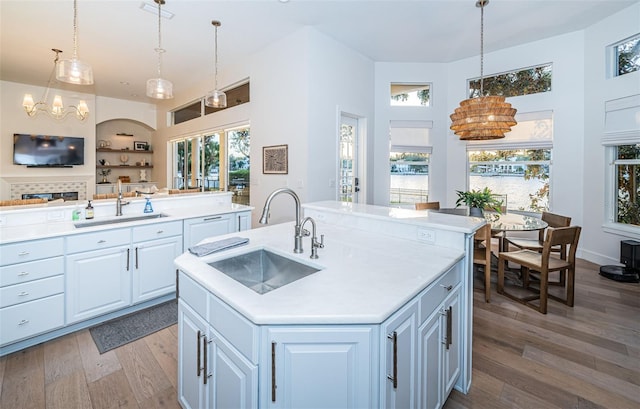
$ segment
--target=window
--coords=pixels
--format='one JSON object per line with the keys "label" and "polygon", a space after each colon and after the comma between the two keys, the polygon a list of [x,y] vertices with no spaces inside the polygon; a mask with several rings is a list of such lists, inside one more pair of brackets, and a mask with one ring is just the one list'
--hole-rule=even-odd
{"label": "window", "polygon": [[228,130],[211,132],[203,135],[193,136],[176,140],[170,142],[173,155],[173,189],[189,189],[198,188],[207,191],[217,191],[222,190],[234,192],[233,203],[249,204],[249,191],[250,171],[249,148],[250,136],[249,126]]}
{"label": "window", "polygon": [[430,131],[433,125],[432,121],[390,121],[390,137],[391,141],[389,158],[390,174],[390,197],[389,201],[392,206],[411,207],[416,203],[428,201],[429,183],[429,166],[432,150],[430,139]]}
{"label": "window", "polygon": [[172,124],[175,125],[219,111],[249,102],[250,102],[250,83],[246,82],[233,88],[224,91],[227,95],[227,107],[223,108],[215,108],[207,107],[204,103],[204,97],[185,106],[177,109],[171,112],[172,116]]}
{"label": "window", "polygon": [[420,84],[398,83],[392,83],[390,87],[390,93],[391,97],[390,102],[391,106],[430,106],[430,84]]}
{"label": "window", "polygon": [[640,35],[626,40],[613,46],[615,57],[615,76],[619,76],[640,70]]}
{"label": "window", "polygon": [[468,151],[469,165],[469,190],[481,190],[487,187],[494,193],[500,196],[500,200],[506,201],[503,205],[509,210],[515,210],[537,212],[541,212],[549,209],[549,168],[551,156],[551,149],[519,149],[521,150]]}
{"label": "window", "polygon": [[469,189],[482,189],[486,187],[499,196],[508,210],[539,212],[549,209],[550,195],[553,125],[551,111],[521,113],[516,116],[518,123],[503,139],[484,141],[471,141],[467,143],[469,170]]}
{"label": "window", "polygon": [[636,226],[640,226],[640,143],[633,145],[619,145],[612,148],[615,149],[615,159],[613,163],[615,176],[615,189],[617,196],[614,219],[618,223]]}
{"label": "window", "polygon": [[[483,89],[485,95],[501,95],[507,97],[519,96],[551,91],[552,68],[552,64],[546,64],[538,66],[509,72],[483,78]],[[480,78],[469,81],[469,98],[480,97]]]}

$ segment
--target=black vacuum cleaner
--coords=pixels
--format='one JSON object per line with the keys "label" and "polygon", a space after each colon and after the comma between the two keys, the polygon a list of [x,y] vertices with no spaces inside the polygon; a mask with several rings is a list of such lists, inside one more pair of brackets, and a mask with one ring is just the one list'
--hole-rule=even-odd
{"label": "black vacuum cleaner", "polygon": [[636,283],[640,283],[640,242],[632,240],[621,240],[620,261],[624,266],[607,265],[600,268],[600,275],[613,280],[623,282]]}

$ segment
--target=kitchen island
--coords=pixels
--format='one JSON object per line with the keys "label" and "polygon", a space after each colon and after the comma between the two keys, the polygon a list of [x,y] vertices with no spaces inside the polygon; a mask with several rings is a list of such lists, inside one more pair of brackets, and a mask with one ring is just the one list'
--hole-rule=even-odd
{"label": "kitchen island", "polygon": [[[304,204],[304,213],[316,221],[318,234],[324,234],[324,248],[319,249],[319,259],[310,259],[309,239],[304,240],[305,252],[293,254],[293,222],[247,231],[237,235],[250,240],[247,245],[201,257],[186,253],[176,259],[179,274],[179,401],[183,407],[425,407],[441,407],[453,386],[465,393],[470,386],[471,354],[471,267],[470,254],[472,235],[485,221],[478,219],[374,206],[327,202]],[[261,295],[209,264],[263,249],[311,267],[319,271]]]}

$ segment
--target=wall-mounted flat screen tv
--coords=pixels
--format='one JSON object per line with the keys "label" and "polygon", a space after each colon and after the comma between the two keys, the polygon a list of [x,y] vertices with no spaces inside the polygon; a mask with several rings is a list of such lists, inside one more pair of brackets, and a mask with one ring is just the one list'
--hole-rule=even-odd
{"label": "wall-mounted flat screen tv", "polygon": [[13,161],[15,165],[39,166],[44,167],[57,167],[79,165],[84,165],[84,138],[78,137],[22,134],[14,134],[14,148]]}

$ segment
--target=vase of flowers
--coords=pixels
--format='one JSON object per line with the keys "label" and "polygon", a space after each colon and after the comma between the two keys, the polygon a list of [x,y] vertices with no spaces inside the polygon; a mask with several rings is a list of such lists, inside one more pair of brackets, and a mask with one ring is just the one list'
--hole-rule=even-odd
{"label": "vase of flowers", "polygon": [[496,199],[493,195],[492,191],[487,187],[482,190],[460,191],[456,191],[458,198],[456,202],[456,207],[465,204],[469,209],[469,216],[480,217],[484,217],[484,209],[491,209],[501,214],[501,208],[502,202]]}
{"label": "vase of flowers", "polygon": [[107,181],[107,176],[111,173],[111,169],[102,169],[98,172],[101,177],[102,175],[102,181],[98,183],[100,183],[104,184],[105,183],[109,183],[108,179]]}

